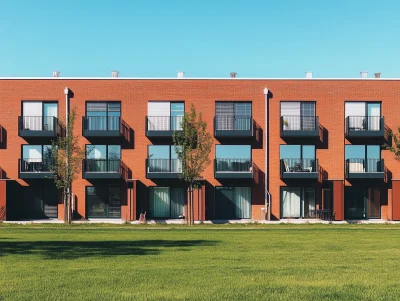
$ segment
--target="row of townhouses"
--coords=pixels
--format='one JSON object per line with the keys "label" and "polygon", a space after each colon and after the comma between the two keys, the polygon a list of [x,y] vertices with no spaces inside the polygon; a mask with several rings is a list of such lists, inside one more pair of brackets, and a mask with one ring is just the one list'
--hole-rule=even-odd
{"label": "row of townhouses", "polygon": [[72,185],[74,218],[81,219],[111,218],[130,221],[138,219],[141,212],[146,211],[147,219],[175,219],[187,211],[187,189],[179,177],[181,166],[176,154],[172,139],[173,132],[180,130],[183,114],[193,105],[202,115],[215,142],[210,155],[212,163],[206,168],[195,192],[195,220],[218,220],[247,219],[251,220],[312,219],[346,220],[357,219],[400,220],[400,164],[384,145],[393,143],[387,133],[400,127],[400,79],[380,78],[379,73],[372,77],[363,72],[359,78],[345,79],[315,79],[310,72],[302,79],[238,79],[233,72],[228,78],[187,78],[180,72],[177,78],[121,78],[116,71],[109,78],[65,78],[55,72],[51,78],[0,78],[0,218],[6,220],[63,219],[63,200],[52,179],[52,141],[66,133],[59,120],[65,120],[68,102],[70,108],[75,107],[77,115],[75,130],[79,135],[79,142],[86,150],[81,173]]}

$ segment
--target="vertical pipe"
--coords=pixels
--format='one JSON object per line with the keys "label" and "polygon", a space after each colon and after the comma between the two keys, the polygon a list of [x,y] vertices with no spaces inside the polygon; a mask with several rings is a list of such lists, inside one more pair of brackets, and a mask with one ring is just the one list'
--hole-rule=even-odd
{"label": "vertical pipe", "polygon": [[264,128],[265,136],[265,201],[266,219],[270,221],[271,215],[271,197],[269,191],[269,100],[268,95],[269,91],[268,88],[264,88],[265,104],[265,124]]}

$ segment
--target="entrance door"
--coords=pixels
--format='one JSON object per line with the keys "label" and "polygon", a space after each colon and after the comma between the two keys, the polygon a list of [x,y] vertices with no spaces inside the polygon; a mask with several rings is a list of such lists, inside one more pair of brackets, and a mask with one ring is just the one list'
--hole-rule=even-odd
{"label": "entrance door", "polygon": [[345,187],[345,219],[363,219],[368,218],[375,219],[381,217],[381,203],[380,188],[349,187]]}
{"label": "entrance door", "polygon": [[121,191],[119,187],[108,187],[95,186],[91,187],[86,187],[86,195],[87,217],[90,218],[121,218],[121,199],[120,195]]}

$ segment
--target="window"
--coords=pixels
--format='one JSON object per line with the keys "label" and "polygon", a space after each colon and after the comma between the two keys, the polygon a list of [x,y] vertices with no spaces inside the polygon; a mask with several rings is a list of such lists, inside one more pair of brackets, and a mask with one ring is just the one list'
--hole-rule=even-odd
{"label": "window", "polygon": [[21,172],[31,172],[50,171],[52,166],[53,159],[52,150],[52,145],[22,145],[22,149]]}
{"label": "window", "polygon": [[280,145],[280,159],[283,160],[286,172],[298,172],[305,171],[316,172],[315,147],[314,145]]}
{"label": "window", "polygon": [[98,186],[92,187],[86,186],[86,196],[87,218],[121,218],[121,191],[120,187],[108,187]]}
{"label": "window", "polygon": [[216,187],[215,204],[215,217],[218,219],[251,219],[251,187]]}
{"label": "window", "polygon": [[58,115],[58,103],[54,102],[28,101],[22,101],[22,116],[23,130],[42,131],[53,131],[55,128],[55,119]]}
{"label": "window", "polygon": [[91,102],[86,102],[86,111],[87,129],[89,130],[106,131],[104,130],[114,131],[119,130],[120,126],[121,108],[121,102]]}
{"label": "window", "polygon": [[218,101],[220,102],[216,102],[215,112],[216,120],[216,130],[251,130],[252,124],[252,102],[222,102]]}
{"label": "window", "polygon": [[348,172],[354,172],[358,173],[363,172],[376,172],[380,171],[379,165],[380,165],[381,156],[380,154],[381,150],[379,145],[345,145],[345,158],[348,165]]}
{"label": "window", "polygon": [[229,172],[248,172],[252,171],[252,150],[250,145],[216,145],[216,171]]}
{"label": "window", "polygon": [[158,187],[150,187],[150,212],[152,217],[157,218],[179,218],[179,215],[184,212],[185,194],[185,190],[182,188]]}
{"label": "window", "polygon": [[174,172],[174,173],[182,171],[182,165],[178,158],[175,150],[177,146],[169,145],[150,145],[148,148],[148,171],[151,172]]}
{"label": "window", "polygon": [[281,196],[282,218],[316,218],[315,193],[315,188],[291,187],[281,187]]}
{"label": "window", "polygon": [[121,155],[121,145],[86,145],[86,172],[119,172],[120,163]]}
{"label": "window", "polygon": [[375,131],[380,130],[381,108],[381,103],[375,102],[345,102],[345,114],[347,126],[349,130],[366,130]]}
{"label": "window", "polygon": [[181,123],[183,119],[184,113],[184,102],[169,102],[150,101],[148,104],[148,130],[155,131],[160,131],[181,130]]}
{"label": "window", "polygon": [[315,102],[293,102],[290,101],[286,102],[281,102],[281,117],[283,121],[283,130],[316,130]]}

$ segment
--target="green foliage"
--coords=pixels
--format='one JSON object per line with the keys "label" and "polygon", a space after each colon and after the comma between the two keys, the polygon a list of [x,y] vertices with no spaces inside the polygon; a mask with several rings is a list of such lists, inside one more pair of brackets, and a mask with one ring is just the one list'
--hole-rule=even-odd
{"label": "green foliage", "polygon": [[400,161],[400,125],[397,130],[397,133],[395,133],[390,129],[386,131],[386,135],[390,138],[392,139],[392,141],[391,145],[387,144],[384,145],[385,148],[394,154],[395,158],[395,159]]}
{"label": "green foliage", "polygon": [[196,184],[196,180],[200,179],[205,169],[211,162],[209,156],[213,143],[213,139],[211,135],[207,130],[207,123],[203,121],[201,111],[198,115],[194,106],[192,105],[189,113],[185,113],[181,124],[183,131],[174,131],[173,139],[177,156],[182,163],[182,170],[181,179],[192,185]]}
{"label": "green foliage", "polygon": [[[71,188],[73,181],[77,179],[77,177],[80,172],[85,153],[83,148],[79,145],[79,136],[74,134],[75,123],[76,119],[76,110],[74,107],[69,116],[68,129],[68,136],[64,135],[58,137],[57,141],[53,143],[52,153],[54,162],[53,168],[55,173],[54,181],[58,189]],[[61,126],[65,128],[65,124]]]}

